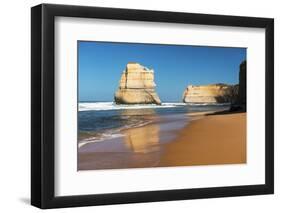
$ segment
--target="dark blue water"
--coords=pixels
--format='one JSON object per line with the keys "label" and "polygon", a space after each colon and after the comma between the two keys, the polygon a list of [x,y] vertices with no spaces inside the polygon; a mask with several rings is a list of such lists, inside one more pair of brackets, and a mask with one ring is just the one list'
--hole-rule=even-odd
{"label": "dark blue water", "polygon": [[144,105],[142,106],[140,105],[136,107],[119,105],[117,106],[111,103],[79,103],[78,124],[80,134],[81,133],[103,133],[109,130],[120,130],[126,128],[140,126],[160,117],[170,115],[177,115],[181,114],[184,116],[188,113],[210,111],[225,110],[229,109],[229,104],[219,105],[212,104],[210,105],[205,104],[203,105],[186,105],[181,103],[177,104],[175,103],[164,106],[153,106],[149,107]]}

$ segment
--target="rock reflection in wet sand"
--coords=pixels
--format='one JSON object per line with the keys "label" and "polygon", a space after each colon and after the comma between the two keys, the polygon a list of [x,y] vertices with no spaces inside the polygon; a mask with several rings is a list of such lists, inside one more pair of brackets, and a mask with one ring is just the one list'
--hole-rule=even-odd
{"label": "rock reflection in wet sand", "polygon": [[140,168],[157,166],[158,162],[159,162],[161,149],[159,142],[160,127],[154,114],[156,113],[151,109],[146,109],[144,110],[124,110],[121,115],[126,116],[139,115],[146,116],[143,120],[152,121],[153,119],[153,123],[138,127],[127,129],[122,131],[123,137],[107,139],[101,142],[91,143],[85,145],[78,150],[78,170],[106,169],[123,168]]}
{"label": "rock reflection in wet sand", "polygon": [[157,151],[159,150],[159,125],[155,124],[152,124],[147,126],[138,128],[130,129],[124,131],[125,136],[124,139],[126,146],[131,150],[136,153],[147,153]]}

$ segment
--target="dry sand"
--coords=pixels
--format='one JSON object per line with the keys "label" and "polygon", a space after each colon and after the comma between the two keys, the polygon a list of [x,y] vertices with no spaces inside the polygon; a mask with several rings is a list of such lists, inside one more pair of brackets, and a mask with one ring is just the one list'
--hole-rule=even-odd
{"label": "dry sand", "polygon": [[158,166],[180,166],[201,165],[224,164],[231,164],[246,163],[246,113],[232,113],[234,114],[208,115],[198,120],[192,122],[179,132],[179,136],[172,142],[166,145]]}

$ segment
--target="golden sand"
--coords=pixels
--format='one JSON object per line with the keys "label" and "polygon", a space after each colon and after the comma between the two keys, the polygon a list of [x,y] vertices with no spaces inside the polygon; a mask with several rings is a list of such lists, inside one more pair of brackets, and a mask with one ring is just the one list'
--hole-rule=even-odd
{"label": "golden sand", "polygon": [[246,113],[237,113],[233,114],[209,115],[194,121],[179,132],[179,135],[176,140],[166,145],[158,166],[180,166],[201,165],[224,164],[229,164],[246,163]]}

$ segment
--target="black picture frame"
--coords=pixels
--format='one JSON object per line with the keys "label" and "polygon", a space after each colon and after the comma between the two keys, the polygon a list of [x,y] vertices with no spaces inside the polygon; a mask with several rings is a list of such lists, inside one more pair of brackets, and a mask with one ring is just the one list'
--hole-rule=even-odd
{"label": "black picture frame", "polygon": [[[70,207],[114,204],[147,202],[177,200],[187,199],[210,198],[267,194],[274,194],[274,19],[268,18],[245,17],[172,12],[139,10],[106,8],[98,7],[75,6],[46,4],[42,4],[31,8],[31,204],[37,207],[45,209],[50,208]],[[231,186],[207,188],[154,191],[102,194],[64,196],[56,197],[54,193],[55,186],[54,155],[55,108],[54,61],[54,21],[57,16],[71,17],[92,18],[123,20],[154,22],[192,24],[226,26],[248,27],[253,28],[264,28],[266,33],[265,64],[266,105],[265,144],[265,184],[257,185]]]}

